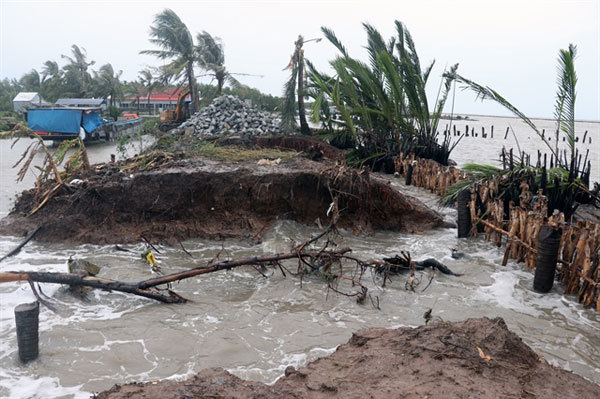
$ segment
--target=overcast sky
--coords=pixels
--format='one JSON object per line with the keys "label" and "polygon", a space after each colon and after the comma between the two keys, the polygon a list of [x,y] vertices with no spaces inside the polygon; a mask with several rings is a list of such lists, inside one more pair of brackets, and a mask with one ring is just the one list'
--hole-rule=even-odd
{"label": "overcast sky", "polygon": [[[394,34],[394,19],[404,22],[413,36],[422,64],[437,60],[428,87],[432,104],[444,67],[459,62],[459,74],[495,89],[530,117],[552,117],[555,100],[557,52],[571,43],[578,45],[578,56],[575,64],[578,76],[576,118],[600,120],[600,0],[537,0],[405,1],[352,0],[306,1],[112,1],[62,1],[0,0],[0,78],[17,78],[34,67],[40,71],[45,60],[55,60],[64,65],[61,54],[70,54],[71,44],[86,48],[89,59],[97,61],[94,69],[109,61],[128,80],[136,79],[139,71],[148,65],[159,65],[159,61],[151,56],[138,54],[140,50],[153,48],[148,41],[149,29],[155,15],[166,7],[173,9],[194,34],[203,30],[222,39],[225,45],[226,65],[229,71],[260,75],[265,77],[239,77],[240,82],[278,96],[289,73],[281,70],[288,64],[298,33],[310,38],[320,36],[320,26],[331,27],[353,56],[367,59],[363,47],[367,41],[360,22],[371,22],[386,38]],[[476,102],[473,93],[457,91],[455,109],[459,113],[506,115],[506,111],[495,104]],[[325,71],[337,51],[327,41],[306,44],[304,55]]]}

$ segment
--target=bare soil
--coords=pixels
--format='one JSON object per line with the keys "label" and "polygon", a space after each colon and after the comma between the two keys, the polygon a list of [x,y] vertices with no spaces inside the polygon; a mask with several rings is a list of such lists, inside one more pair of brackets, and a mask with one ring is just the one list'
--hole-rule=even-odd
{"label": "bare soil", "polygon": [[443,322],[417,328],[384,329],[378,328],[359,331],[347,343],[340,346],[332,355],[317,360],[297,370],[290,366],[282,377],[273,385],[244,381],[222,369],[205,369],[186,381],[164,381],[118,385],[94,397],[100,399],[145,398],[149,399],[212,398],[392,398],[542,398],[583,399],[600,398],[600,387],[574,374],[550,365],[524,344],[520,338],[509,330],[502,319],[481,318],[452,323]]}
{"label": "bare soil", "polygon": [[83,183],[63,186],[38,212],[28,216],[40,200],[33,189],[24,192],[15,204],[14,211],[0,222],[0,234],[21,236],[41,225],[35,239],[49,242],[60,241],[100,244],[138,242],[143,238],[155,242],[175,243],[179,240],[198,237],[214,239],[239,238],[257,241],[277,219],[290,219],[308,225],[327,225],[329,218],[327,214],[333,197],[337,197],[340,211],[338,226],[359,233],[381,229],[401,231],[423,230],[440,226],[448,226],[440,215],[415,198],[400,193],[390,185],[389,181],[362,171],[336,165],[330,161],[319,163],[298,156],[276,165],[258,165],[256,161],[220,162],[171,154],[167,157],[144,161],[144,168],[126,168],[122,165],[104,164],[95,166],[89,174],[82,177]]}

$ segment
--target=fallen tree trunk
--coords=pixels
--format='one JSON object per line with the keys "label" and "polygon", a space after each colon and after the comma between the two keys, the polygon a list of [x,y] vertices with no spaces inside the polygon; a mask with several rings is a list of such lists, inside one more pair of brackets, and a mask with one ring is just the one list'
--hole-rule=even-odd
{"label": "fallen tree trunk", "polygon": [[153,299],[165,303],[184,303],[190,301],[167,288],[162,290],[156,288],[157,286],[221,270],[226,270],[245,265],[257,265],[295,258],[299,259],[307,257],[315,259],[337,259],[352,249],[345,248],[335,251],[303,252],[294,252],[249,258],[233,261],[225,261],[206,266],[196,268],[134,283],[130,283],[113,280],[67,273],[45,272],[0,272],[0,283],[18,281],[23,281],[62,284],[74,286],[86,286],[111,291],[118,291]]}

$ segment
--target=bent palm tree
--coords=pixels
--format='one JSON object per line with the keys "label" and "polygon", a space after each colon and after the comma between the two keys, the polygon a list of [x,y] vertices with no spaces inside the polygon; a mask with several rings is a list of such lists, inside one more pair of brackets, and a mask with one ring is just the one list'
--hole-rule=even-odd
{"label": "bent palm tree", "polygon": [[224,64],[225,60],[222,41],[217,37],[213,37],[208,32],[204,31],[197,34],[197,42],[196,49],[199,65],[205,70],[210,72],[209,75],[213,76],[217,83],[217,96],[222,95],[222,90],[226,81],[234,88],[239,87],[240,83],[234,78],[232,73],[228,72]]}
{"label": "bent palm tree", "polygon": [[[554,147],[530,119],[496,91],[488,87],[483,86],[459,75],[453,74],[457,81],[464,84],[464,88],[474,91],[479,99],[484,100],[489,99],[496,102],[504,107],[531,127],[552,153],[557,164],[572,174],[577,173],[576,160],[575,135],[574,129],[575,119],[575,106],[576,94],[575,90],[577,81],[574,65],[574,60],[577,51],[574,45],[570,44],[567,50],[561,49],[559,53],[558,78],[558,88],[554,114],[557,124],[556,135],[556,143]],[[558,147],[558,131],[563,131],[566,135],[570,153],[568,160],[561,159]]]}
{"label": "bent palm tree", "polygon": [[187,27],[181,20],[176,13],[169,9],[166,9],[155,16],[154,24],[151,28],[150,37],[150,42],[160,47],[160,50],[144,50],[139,53],[154,55],[163,60],[169,60],[171,61],[160,69],[165,75],[166,80],[172,78],[176,80],[185,77],[189,86],[192,100],[192,113],[197,112],[199,102],[196,83],[193,69],[196,56],[193,38]]}
{"label": "bent palm tree", "polygon": [[101,66],[98,72],[94,72],[96,80],[99,86],[99,93],[104,99],[110,97],[109,105],[114,106],[117,99],[122,97],[123,93],[122,82],[121,84],[120,77],[122,74],[122,69],[115,73],[112,64],[108,63]]}
{"label": "bent palm tree", "polygon": [[88,70],[89,67],[95,64],[95,61],[87,62],[87,54],[85,49],[74,44],[71,47],[72,57],[67,55],[61,55],[62,58],[66,59],[70,62],[63,67],[65,74],[65,81],[68,94],[77,97],[84,97],[90,94],[92,82],[92,78]]}

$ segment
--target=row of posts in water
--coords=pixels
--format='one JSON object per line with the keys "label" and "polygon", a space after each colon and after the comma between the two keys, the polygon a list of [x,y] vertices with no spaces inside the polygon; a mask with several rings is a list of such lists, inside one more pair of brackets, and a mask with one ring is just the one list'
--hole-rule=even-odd
{"label": "row of posts in water", "polygon": [[[494,125],[492,125],[489,134],[486,132],[485,127],[481,126],[481,133],[475,131],[475,127],[469,128],[469,124],[465,126],[464,135],[466,137],[470,137],[477,138],[475,137],[488,138],[494,138]],[[451,130],[447,123],[443,133],[444,136],[449,136],[460,137],[463,133],[455,127],[457,126],[452,124]],[[592,144],[592,139],[591,134],[588,138],[588,131],[586,130],[583,135],[582,140],[581,139],[582,144]],[[543,138],[550,142],[553,136],[550,135],[546,137],[546,129],[542,129],[542,138]],[[503,139],[506,140],[510,132],[511,127],[507,127]],[[575,142],[579,142],[581,137],[576,135]],[[562,141],[566,143],[567,137],[563,135]],[[554,138],[555,137],[558,132],[555,132]]]}
{"label": "row of posts in water", "polygon": [[[549,202],[547,197],[538,191],[530,192],[528,184],[520,184],[521,194],[513,207],[509,207],[507,214],[499,188],[501,181],[497,179],[475,184],[472,188],[459,192],[457,200],[457,230],[458,237],[479,237],[481,227],[488,242],[491,238],[497,246],[506,245],[503,266],[510,258],[526,262],[528,268],[535,269],[533,288],[539,292],[551,291],[554,280],[555,272],[560,269],[560,278],[564,284],[565,294],[575,294],[578,302],[587,307],[596,307],[596,312],[600,314],[600,272],[599,260],[596,255],[600,249],[600,226],[589,221],[573,223],[561,212],[548,217]],[[428,159],[420,159],[412,155],[405,156],[402,154],[394,160],[397,172],[406,177],[406,183],[425,188],[441,196],[445,196],[452,185],[466,178],[464,171],[443,165]],[[520,183],[528,183],[525,179]],[[562,266],[558,270],[558,262]],[[519,179],[518,175],[512,178]]]}
{"label": "row of posts in water", "polygon": [[[566,149],[559,150],[557,155],[551,153],[549,158],[547,153],[543,153],[537,149],[537,161],[534,166],[539,169],[543,168],[545,175],[547,168],[551,169],[562,165],[565,169],[569,171],[569,180],[571,181],[576,178],[580,178],[585,185],[589,187],[590,176],[591,172],[591,159],[589,159],[589,148],[586,149],[585,158],[583,158],[583,154],[579,152],[579,149],[575,149],[574,155],[571,159]],[[500,158],[504,170],[514,170],[515,166],[533,166],[531,159],[531,155],[522,151],[514,155],[512,147],[509,151],[502,147]]]}

